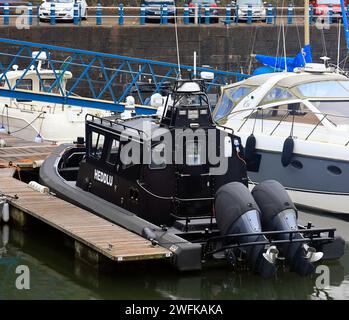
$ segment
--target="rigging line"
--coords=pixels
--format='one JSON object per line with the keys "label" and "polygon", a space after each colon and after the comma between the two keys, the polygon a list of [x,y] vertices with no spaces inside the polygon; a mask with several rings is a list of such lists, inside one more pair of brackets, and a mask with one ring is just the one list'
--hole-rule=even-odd
{"label": "rigging line", "polygon": [[[297,34],[297,38],[299,46],[300,52],[302,49],[302,43],[300,38],[300,34],[299,27],[297,19],[295,19],[295,22]],[[296,3],[292,0],[291,2],[294,8],[295,6],[296,8],[295,4]],[[303,58],[304,60],[304,55]]]}
{"label": "rigging line", "polygon": [[322,44],[324,51],[326,58],[327,56],[327,50],[326,45],[324,32],[324,28],[321,28],[321,34]]}
{"label": "rigging line", "polygon": [[178,78],[181,79],[181,69],[180,62],[179,45],[178,34],[177,17],[177,8],[175,5],[174,16],[175,29],[176,45],[177,56],[178,70]]}
{"label": "rigging line", "polygon": [[255,30],[252,44],[250,53],[249,62],[248,72],[249,76],[251,74],[252,64],[252,55],[254,52],[255,45],[257,32],[257,28],[255,28]]}
{"label": "rigging line", "polygon": [[[280,26],[278,29],[277,43],[276,56],[275,54],[276,59],[275,60],[274,69],[276,69],[277,62],[279,54],[280,46],[281,29],[281,28]],[[276,9],[278,6],[279,1],[276,1]]]}
{"label": "rigging line", "polygon": [[283,38],[283,45],[284,57],[285,71],[286,73],[288,69],[287,68],[287,63],[286,56],[287,58],[286,49],[286,44],[285,33],[285,29],[283,19],[281,22],[282,26]]}

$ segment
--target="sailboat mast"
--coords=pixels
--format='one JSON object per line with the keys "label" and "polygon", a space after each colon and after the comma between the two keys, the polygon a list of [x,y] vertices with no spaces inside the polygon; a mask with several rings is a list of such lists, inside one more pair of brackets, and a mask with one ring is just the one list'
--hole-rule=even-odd
{"label": "sailboat mast", "polygon": [[309,22],[309,0],[304,0],[304,36],[304,46],[306,46],[310,44],[310,38],[309,33],[310,35]]}

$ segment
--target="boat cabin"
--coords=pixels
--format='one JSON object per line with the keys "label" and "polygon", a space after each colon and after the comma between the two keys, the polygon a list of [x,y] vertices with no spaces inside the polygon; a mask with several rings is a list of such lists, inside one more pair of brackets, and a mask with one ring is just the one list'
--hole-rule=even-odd
{"label": "boat cabin", "polygon": [[86,156],[80,165],[77,180],[77,186],[136,214],[153,223],[171,225],[172,220],[212,217],[214,196],[219,187],[227,182],[238,181],[247,185],[246,171],[240,138],[234,135],[232,131],[217,127],[212,118],[208,97],[200,82],[182,81],[177,86],[172,94],[168,96],[162,117],[152,116],[135,117],[127,120],[111,120],[90,116],[86,119]]}
{"label": "boat cabin", "polygon": [[[300,139],[313,139],[319,141],[324,141],[343,144],[349,140],[349,136],[344,136],[343,132],[349,131],[349,79],[345,76],[340,74],[327,72],[285,72],[281,73],[272,73],[255,76],[235,84],[223,88],[221,97],[217,104],[213,114],[215,121],[238,131],[238,133],[245,132],[284,137],[292,135]],[[339,140],[328,132],[338,132]]]}
{"label": "boat cabin", "polygon": [[[55,71],[47,69],[37,69],[37,70],[33,67],[28,71],[22,70],[18,70],[16,65],[14,70],[6,73],[6,77],[2,78],[0,84],[0,88],[9,89],[15,90],[14,89],[30,91],[34,93],[43,93],[48,92],[56,94],[62,94],[61,89],[63,92],[66,90],[66,86],[67,80],[72,79],[72,73],[69,71],[65,71],[61,77],[62,72],[63,71],[57,70]],[[62,81],[56,81],[60,76]],[[1,73],[0,78],[3,77]]]}

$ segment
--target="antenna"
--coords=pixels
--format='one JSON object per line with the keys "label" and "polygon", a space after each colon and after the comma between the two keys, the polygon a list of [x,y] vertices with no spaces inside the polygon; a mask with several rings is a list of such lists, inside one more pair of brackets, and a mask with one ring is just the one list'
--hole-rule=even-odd
{"label": "antenna", "polygon": [[179,46],[178,36],[177,19],[177,10],[176,5],[175,3],[174,17],[175,27],[176,45],[177,56],[178,72],[178,78],[180,81],[181,77],[181,70],[180,63]]}
{"label": "antenna", "polygon": [[194,51],[194,55],[193,68],[194,79],[196,79],[197,75],[197,56],[196,51]]}
{"label": "antenna", "polygon": [[339,67],[340,53],[340,49],[341,33],[341,21],[342,20],[338,19],[338,36],[337,53],[337,65],[336,70],[338,73]]}

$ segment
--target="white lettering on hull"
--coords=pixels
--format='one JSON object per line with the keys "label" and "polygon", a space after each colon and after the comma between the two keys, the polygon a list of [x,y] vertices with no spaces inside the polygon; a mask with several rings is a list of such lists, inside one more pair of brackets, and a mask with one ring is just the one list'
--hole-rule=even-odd
{"label": "white lettering on hull", "polygon": [[113,176],[107,174],[99,170],[95,169],[94,172],[94,179],[109,186],[112,186],[113,184]]}

